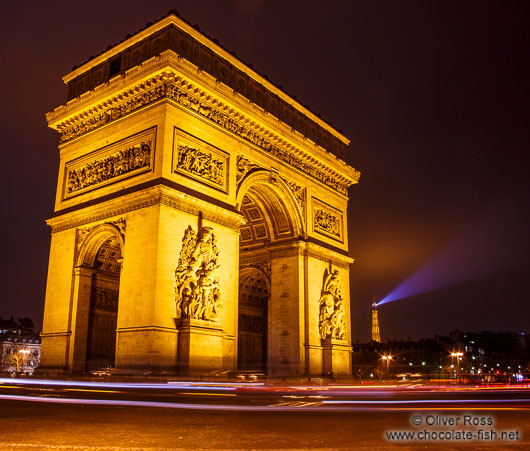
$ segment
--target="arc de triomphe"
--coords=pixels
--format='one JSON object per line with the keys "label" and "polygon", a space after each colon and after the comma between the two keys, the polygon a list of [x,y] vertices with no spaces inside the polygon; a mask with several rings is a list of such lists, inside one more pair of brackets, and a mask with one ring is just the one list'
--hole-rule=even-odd
{"label": "arc de triomphe", "polygon": [[174,373],[182,375],[215,374],[237,370],[265,372],[269,375],[327,376],[351,374],[351,355],[348,240],[346,216],[348,186],[358,181],[359,173],[342,160],[349,140],[313,113],[172,13],[85,63],[63,78],[69,89],[67,102],[47,115],[48,124],[60,134],[60,165],[54,217],[47,221],[52,231],[42,341],[42,371],[50,373],[78,373],[109,366],[119,373]]}

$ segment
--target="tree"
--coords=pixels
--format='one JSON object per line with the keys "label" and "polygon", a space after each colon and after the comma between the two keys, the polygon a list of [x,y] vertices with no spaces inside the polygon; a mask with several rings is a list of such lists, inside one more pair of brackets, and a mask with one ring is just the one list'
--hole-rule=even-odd
{"label": "tree", "polygon": [[26,317],[22,318],[17,318],[17,319],[20,329],[24,330],[28,330],[33,331],[34,327],[34,322],[29,317]]}
{"label": "tree", "polygon": [[14,367],[16,374],[24,371],[27,365],[35,366],[34,357],[31,351],[21,344],[13,344],[13,346],[6,348],[4,356],[4,362],[9,365]]}

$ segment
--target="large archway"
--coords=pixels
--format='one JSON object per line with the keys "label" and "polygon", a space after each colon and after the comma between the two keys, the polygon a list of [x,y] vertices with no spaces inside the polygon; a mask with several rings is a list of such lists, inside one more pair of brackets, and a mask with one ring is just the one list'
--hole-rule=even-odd
{"label": "large archway", "polygon": [[86,359],[87,371],[95,369],[114,367],[115,359],[117,317],[118,313],[119,283],[121,264],[121,250],[120,243],[116,236],[112,236],[103,242],[97,253],[93,269],[90,297],[90,309],[88,326]]}
{"label": "large archway", "polygon": [[268,305],[270,300],[270,283],[269,276],[261,269],[255,266],[242,267],[239,276],[239,304],[238,327],[238,370],[266,372],[267,354]]}
{"label": "large archway", "polygon": [[274,374],[282,373],[281,366],[285,365],[285,372],[290,371],[293,362],[282,350],[288,349],[289,354],[292,349],[291,342],[296,338],[289,331],[289,327],[282,323],[282,312],[292,310],[292,305],[298,306],[298,299],[287,299],[280,296],[285,292],[281,279],[271,277],[276,251],[281,248],[297,242],[304,233],[301,210],[292,192],[284,181],[267,171],[261,170],[251,174],[243,180],[239,188],[238,201],[239,210],[246,220],[246,224],[240,227],[240,260],[238,312],[238,370],[243,371],[253,371]]}
{"label": "large archway", "polygon": [[[84,356],[79,356],[84,362],[84,371],[114,367],[116,350],[116,336],[120,278],[123,249],[123,237],[116,226],[109,224],[103,224],[86,231],[87,235],[81,248],[79,263],[79,277],[84,278],[84,283],[79,283],[82,288],[79,294],[78,303],[78,309],[87,312],[86,329],[86,343]],[[80,361],[77,366],[81,368]]]}

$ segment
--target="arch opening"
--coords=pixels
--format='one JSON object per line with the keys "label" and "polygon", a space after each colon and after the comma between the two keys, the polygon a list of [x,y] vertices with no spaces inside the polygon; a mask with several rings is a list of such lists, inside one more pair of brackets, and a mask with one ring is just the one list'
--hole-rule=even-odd
{"label": "arch opening", "polygon": [[247,223],[240,227],[239,257],[240,265],[239,278],[237,363],[239,371],[250,371],[268,374],[274,372],[272,365],[273,355],[278,353],[277,344],[271,330],[271,294],[275,282],[271,277],[271,253],[276,247],[289,242],[303,234],[299,213],[296,209],[290,191],[264,174],[257,174],[252,183],[242,183],[238,197],[239,209]]}
{"label": "arch opening", "polygon": [[116,344],[116,336],[120,279],[123,241],[121,235],[110,225],[109,227],[94,229],[81,256],[83,262],[81,266],[89,279],[84,299],[80,295],[79,303],[84,302],[88,304],[88,319],[86,339],[85,371],[89,372],[95,370],[113,368],[115,364]]}
{"label": "arch opening", "polygon": [[249,266],[240,270],[239,287],[238,343],[238,369],[242,371],[266,372],[267,354],[267,317],[270,294],[270,282],[264,272],[255,267]]}

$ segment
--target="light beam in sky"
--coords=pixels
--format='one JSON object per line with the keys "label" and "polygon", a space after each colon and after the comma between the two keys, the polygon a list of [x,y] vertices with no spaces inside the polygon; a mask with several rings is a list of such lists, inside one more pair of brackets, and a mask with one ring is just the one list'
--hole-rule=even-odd
{"label": "light beam in sky", "polygon": [[[517,257],[514,252],[516,244],[517,227],[508,227],[511,221],[510,214],[502,208],[498,210],[491,209],[482,218],[440,253],[421,267],[413,274],[377,303],[379,305],[425,293],[498,272],[506,270],[519,264]],[[512,237],[510,234],[507,230],[512,230]]]}

